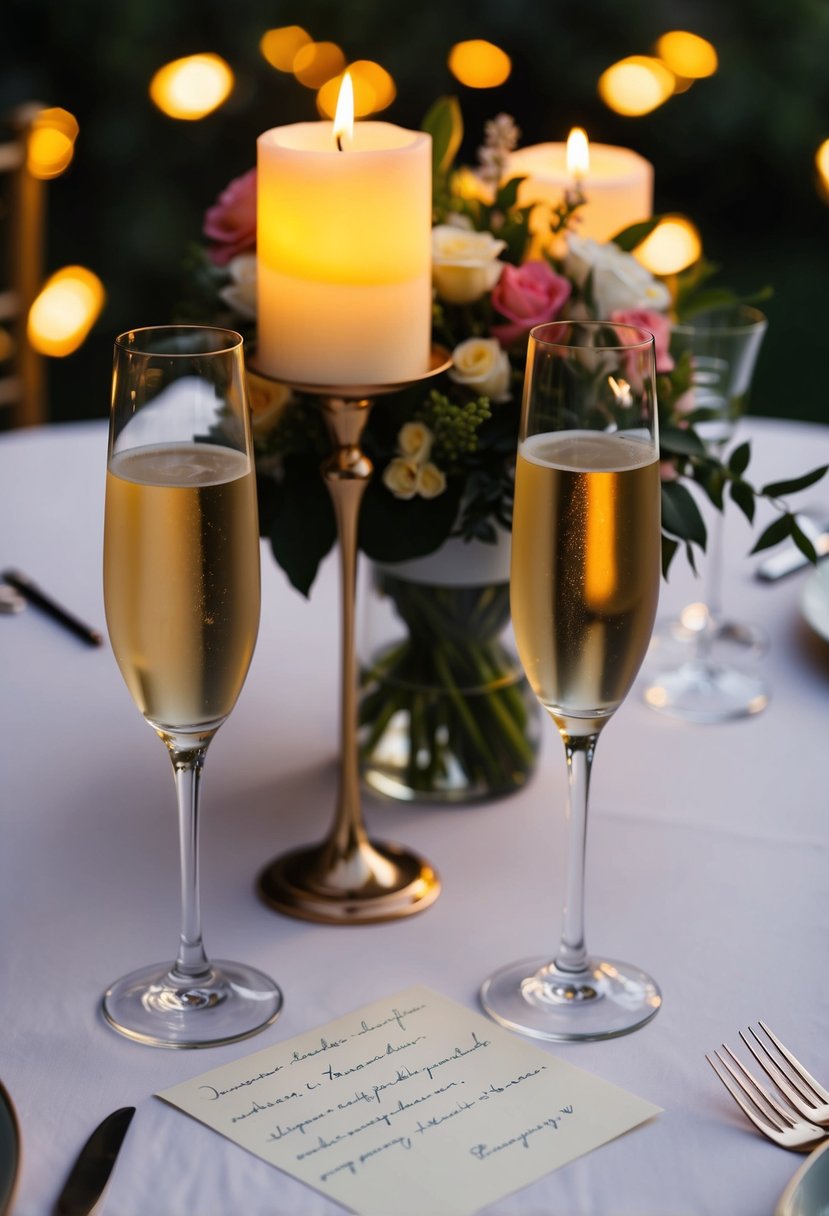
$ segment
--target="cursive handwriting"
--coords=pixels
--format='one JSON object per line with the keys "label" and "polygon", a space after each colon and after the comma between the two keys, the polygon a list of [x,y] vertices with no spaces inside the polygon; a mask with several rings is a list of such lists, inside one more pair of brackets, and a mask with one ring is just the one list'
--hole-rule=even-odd
{"label": "cursive handwriting", "polygon": [[339,1079],[359,1071],[392,1055],[412,1047],[426,1037],[421,1035],[414,1039],[396,1046],[388,1042],[384,1052],[378,1054],[365,1061],[360,1062],[341,1071],[334,1070],[330,1064],[321,1074],[330,1080]]}
{"label": "cursive handwriting", "polygon": [[302,1096],[299,1092],[293,1091],[289,1093],[266,1101],[261,1103],[255,1100],[249,1110],[240,1113],[231,1117],[231,1123],[235,1124],[270,1109]]}
{"label": "cursive handwriting", "polygon": [[239,1090],[252,1085],[259,1081],[272,1076],[282,1069],[282,1064],[277,1064],[271,1069],[259,1072],[256,1076],[244,1079],[225,1089],[218,1089],[211,1085],[202,1084],[198,1087],[199,1091],[206,1091],[204,1096],[213,1102],[221,1097],[231,1094]]}
{"label": "cursive handwriting", "polygon": [[426,1008],[426,1004],[420,1004],[401,1011],[394,1007],[390,1016],[373,1025],[369,1025],[364,1019],[360,1022],[361,1029],[350,1036],[353,1038],[358,1037],[382,1028],[395,1021],[401,1030],[405,1032],[406,1028],[403,1019]]}
{"label": "cursive handwriting", "polygon": [[313,1057],[321,1053],[343,1046],[347,1041],[347,1039],[334,1040],[329,1043],[324,1037],[320,1037],[320,1046],[309,1049],[307,1052],[301,1053],[295,1050],[290,1061],[291,1065]]}
{"label": "cursive handwriting", "polygon": [[[561,1120],[558,1116],[551,1116],[541,1122],[496,1145],[478,1144],[471,1147],[469,1151],[472,1156],[481,1161],[515,1145],[519,1145],[525,1149],[529,1148],[529,1139],[546,1128],[557,1131]],[[559,1110],[559,1115],[568,1115],[573,1113],[573,1105],[567,1105]]]}
{"label": "cursive handwriting", "polygon": [[424,1070],[431,1080],[435,1071],[449,1063],[456,1061],[476,1051],[490,1046],[490,1040],[483,1039],[479,1039],[473,1030],[472,1035],[473,1043],[471,1047],[464,1049],[456,1046],[452,1054],[441,1059],[429,1065],[424,1065]]}

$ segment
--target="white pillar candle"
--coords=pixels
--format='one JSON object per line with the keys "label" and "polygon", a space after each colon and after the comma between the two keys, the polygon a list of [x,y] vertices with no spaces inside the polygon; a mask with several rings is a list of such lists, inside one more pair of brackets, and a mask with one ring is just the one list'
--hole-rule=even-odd
{"label": "white pillar candle", "polygon": [[428,369],[431,326],[431,141],[428,135],[381,122],[358,123],[339,151],[332,122],[298,123],[269,130],[258,138],[257,264],[258,330],[257,363],[263,372],[288,383],[350,386],[392,384],[419,377]]}
{"label": "white pillar candle", "polygon": [[631,149],[590,142],[589,147],[589,166],[577,177],[567,165],[566,143],[548,143],[520,149],[510,157],[509,175],[526,177],[518,192],[518,205],[525,206],[537,202],[559,205],[565,191],[579,184],[587,201],[575,214],[573,229],[579,235],[604,243],[631,224],[650,218],[653,204],[653,166]]}

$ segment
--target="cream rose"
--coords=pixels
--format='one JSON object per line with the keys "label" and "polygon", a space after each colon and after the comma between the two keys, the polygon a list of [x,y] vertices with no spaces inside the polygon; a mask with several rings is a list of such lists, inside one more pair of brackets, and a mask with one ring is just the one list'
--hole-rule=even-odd
{"label": "cream rose", "polygon": [[231,259],[226,267],[231,276],[231,282],[219,291],[220,297],[238,314],[250,318],[256,318],[256,267],[257,261],[255,253],[243,253]]}
{"label": "cream rose", "polygon": [[612,243],[599,243],[590,239],[570,235],[569,239],[564,271],[582,288],[592,271],[592,294],[596,312],[599,318],[607,319],[616,311],[639,309],[662,312],[669,307],[671,301],[669,289],[656,279],[631,255]]}
{"label": "cream rose", "polygon": [[511,369],[509,357],[496,339],[470,338],[460,343],[452,353],[453,365],[448,374],[453,381],[474,390],[480,395],[487,397],[498,405],[511,399],[510,384]]}
{"label": "cream rose", "polygon": [[417,493],[422,497],[428,499],[434,498],[441,494],[446,488],[446,475],[433,462],[427,462],[419,467],[417,483]]}
{"label": "cream rose", "polygon": [[418,483],[421,470],[420,466],[416,460],[400,457],[396,457],[389,462],[383,474],[383,484],[398,498],[406,500],[412,499],[418,492]]}
{"label": "cream rose", "polygon": [[426,460],[429,456],[434,438],[432,431],[425,424],[418,422],[407,422],[402,426],[398,435],[398,449],[402,456],[411,460],[420,461]]}
{"label": "cream rose", "polygon": [[504,264],[497,260],[499,255],[506,247],[505,242],[493,238],[490,233],[473,231],[452,225],[437,225],[432,230],[432,279],[439,298],[449,303],[458,304],[472,303],[490,291],[498,281]]}

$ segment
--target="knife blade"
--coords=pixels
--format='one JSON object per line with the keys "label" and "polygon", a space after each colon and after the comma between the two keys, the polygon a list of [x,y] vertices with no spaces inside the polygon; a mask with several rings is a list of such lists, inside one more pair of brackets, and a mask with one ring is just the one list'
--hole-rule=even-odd
{"label": "knife blade", "polygon": [[88,1216],[102,1193],[107,1182],[135,1111],[135,1107],[129,1106],[110,1113],[91,1134],[77,1157],[59,1197],[55,1209],[56,1216]]}

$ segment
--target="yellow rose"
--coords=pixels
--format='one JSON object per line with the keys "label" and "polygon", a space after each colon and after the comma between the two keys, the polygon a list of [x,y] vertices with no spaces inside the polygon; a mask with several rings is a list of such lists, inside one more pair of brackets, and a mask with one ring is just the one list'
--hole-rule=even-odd
{"label": "yellow rose", "polygon": [[432,279],[439,298],[449,303],[458,304],[472,303],[490,291],[498,281],[504,264],[498,261],[498,256],[506,246],[505,242],[494,239],[490,233],[473,231],[451,225],[437,225],[432,230]]}
{"label": "yellow rose", "polygon": [[417,493],[422,497],[428,499],[435,498],[446,490],[446,476],[432,461],[419,466],[417,482]]}
{"label": "yellow rose", "polygon": [[434,438],[432,431],[425,424],[418,422],[408,422],[403,425],[398,436],[398,449],[402,456],[417,461],[422,461],[428,458]]}
{"label": "yellow rose", "polygon": [[395,457],[386,467],[382,479],[387,488],[398,498],[406,500],[413,498],[418,491],[418,483],[420,471],[418,461],[401,457]]}
{"label": "yellow rose", "polygon": [[508,356],[496,339],[470,338],[459,344],[452,353],[453,365],[449,372],[450,378],[457,383],[463,385],[488,398],[496,404],[508,401],[511,397],[510,387],[511,369]]}

